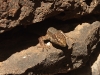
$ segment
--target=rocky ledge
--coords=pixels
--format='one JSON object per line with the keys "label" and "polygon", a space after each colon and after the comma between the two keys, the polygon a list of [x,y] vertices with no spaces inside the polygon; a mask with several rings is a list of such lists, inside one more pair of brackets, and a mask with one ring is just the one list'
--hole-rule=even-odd
{"label": "rocky ledge", "polygon": [[[66,38],[67,46],[63,48],[52,44],[53,43],[48,42],[47,42],[47,45],[50,45],[50,48],[47,48],[47,49],[39,47],[40,46],[39,42],[36,46],[30,46],[29,48],[23,49],[21,51],[10,54],[10,56],[1,62],[0,63],[0,74],[19,74],[28,75],[29,73],[36,74],[52,74],[63,73],[67,73],[67,72],[81,67],[84,66],[89,59],[91,55],[95,50],[99,42],[100,38],[100,22],[98,21],[96,21],[91,24],[87,23],[83,23],[76,26],[74,30],[64,34],[67,36]],[[8,48],[13,50],[17,48],[17,45],[20,49],[21,45],[22,39],[18,37],[17,36],[15,40],[20,41],[18,42],[12,43],[15,44],[13,48],[12,46],[14,45],[10,45],[11,48],[8,47]],[[31,43],[29,40],[25,43]],[[6,40],[2,43],[6,43],[7,40]],[[0,50],[4,49],[3,45],[2,46],[3,48]],[[14,42],[12,39],[10,40]],[[68,36],[70,38],[67,38]],[[8,53],[10,51],[9,49]],[[5,50],[7,51],[6,48]],[[23,43],[22,45],[24,45]]]}

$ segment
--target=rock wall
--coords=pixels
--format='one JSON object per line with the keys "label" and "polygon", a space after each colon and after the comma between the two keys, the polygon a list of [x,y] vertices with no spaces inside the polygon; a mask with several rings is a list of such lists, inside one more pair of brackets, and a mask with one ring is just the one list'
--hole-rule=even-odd
{"label": "rock wall", "polygon": [[15,27],[16,26],[21,25],[25,25],[25,28],[27,24],[28,25],[38,22],[42,21],[47,18],[49,17],[53,17],[53,16],[58,19],[63,20],[64,20],[80,17],[80,16],[92,13],[99,14],[100,10],[99,11],[100,6],[99,8],[100,1],[98,0],[80,0],[82,1],[76,0],[0,0],[0,33],[2,33],[7,30],[9,30]]}
{"label": "rock wall", "polygon": [[[100,24],[99,5],[100,1],[98,0],[0,0],[0,75],[10,75],[8,74],[16,75],[14,74],[23,75],[52,75],[57,75],[61,74],[76,75],[74,74],[81,75],[95,75],[100,74],[99,71],[100,70],[98,66],[99,64],[99,57],[100,49],[99,51],[100,43]],[[60,47],[59,45],[55,45],[54,43],[49,40],[45,41],[45,45],[50,47],[48,48],[42,48],[39,43],[38,38],[46,34],[47,30],[50,27],[54,27],[58,30],[64,31],[64,35],[66,39],[67,46],[65,47]]]}

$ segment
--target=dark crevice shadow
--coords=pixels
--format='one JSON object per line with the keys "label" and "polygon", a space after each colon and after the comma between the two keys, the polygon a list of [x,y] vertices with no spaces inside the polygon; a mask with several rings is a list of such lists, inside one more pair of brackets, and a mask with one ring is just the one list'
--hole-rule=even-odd
{"label": "dark crevice shadow", "polygon": [[92,1],[93,0],[85,0],[86,3],[89,7],[90,5]]}
{"label": "dark crevice shadow", "polygon": [[96,48],[92,54],[91,55],[90,59],[88,61],[91,66],[92,66],[95,61],[96,61],[98,56],[99,56],[100,52],[100,42],[99,42]]}
{"label": "dark crevice shadow", "polygon": [[[18,20],[19,16],[20,16],[21,10],[19,8],[16,13],[15,12],[14,17],[10,16],[7,17],[8,20],[13,20],[11,21]],[[15,18],[15,16],[16,16],[16,17]]]}
{"label": "dark crevice shadow", "polygon": [[0,34],[0,61],[3,61],[10,57],[11,55],[17,52],[19,52],[32,46],[35,46],[38,42],[37,37],[38,39],[38,36],[30,32],[28,32],[28,30],[20,26],[21,27],[17,27],[13,29],[10,31],[6,32],[2,34]]}

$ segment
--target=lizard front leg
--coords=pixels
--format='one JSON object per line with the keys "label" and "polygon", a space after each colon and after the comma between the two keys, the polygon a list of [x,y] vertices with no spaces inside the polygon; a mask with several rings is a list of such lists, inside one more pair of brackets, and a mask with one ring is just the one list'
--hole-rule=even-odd
{"label": "lizard front leg", "polygon": [[46,46],[44,42],[45,40],[49,40],[49,36],[47,34],[44,36],[39,37],[39,40],[38,38],[40,45],[40,47],[44,48],[48,48],[48,46]]}

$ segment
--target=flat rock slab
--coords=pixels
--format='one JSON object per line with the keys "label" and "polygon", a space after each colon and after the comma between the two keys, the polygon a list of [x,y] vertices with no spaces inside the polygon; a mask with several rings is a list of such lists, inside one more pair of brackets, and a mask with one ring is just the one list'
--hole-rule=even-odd
{"label": "flat rock slab", "polygon": [[[63,59],[65,57],[61,57],[63,53],[61,50],[53,48],[52,49],[44,50],[40,49],[42,48],[38,49],[37,47],[31,47],[27,49],[20,52],[18,52],[12,55],[6,60],[0,63],[0,75],[5,74],[19,74],[23,73],[29,68],[36,67],[34,66],[39,66],[40,63],[45,63],[44,66],[47,67],[45,66],[50,66],[58,61]],[[43,68],[42,66],[41,69]]]}

